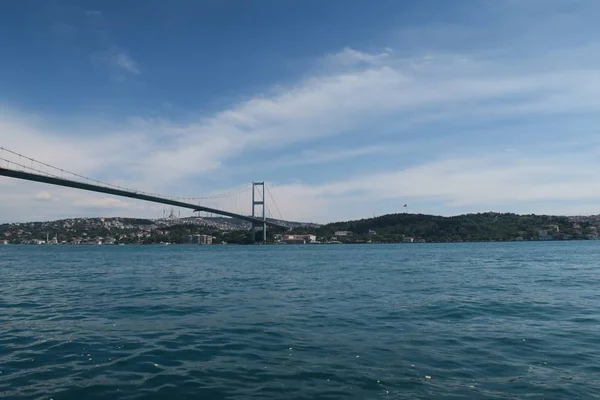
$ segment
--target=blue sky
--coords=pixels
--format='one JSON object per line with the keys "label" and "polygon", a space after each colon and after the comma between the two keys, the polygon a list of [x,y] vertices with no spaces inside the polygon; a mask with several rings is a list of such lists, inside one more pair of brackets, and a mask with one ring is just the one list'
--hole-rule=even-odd
{"label": "blue sky", "polygon": [[[591,1],[519,0],[331,1],[100,1],[32,0],[4,2],[0,20],[0,146],[97,179],[158,193],[195,197],[242,188],[253,180],[267,180],[284,218],[327,222],[403,211],[402,204],[409,203],[409,211],[447,215],[484,211],[571,214],[599,214],[600,185],[594,185],[600,161],[598,125],[600,102],[600,29],[595,21],[600,5]],[[158,216],[161,206],[0,178],[0,221],[52,219],[70,216]],[[205,204],[242,212],[249,210],[248,191],[234,199],[206,200]]]}

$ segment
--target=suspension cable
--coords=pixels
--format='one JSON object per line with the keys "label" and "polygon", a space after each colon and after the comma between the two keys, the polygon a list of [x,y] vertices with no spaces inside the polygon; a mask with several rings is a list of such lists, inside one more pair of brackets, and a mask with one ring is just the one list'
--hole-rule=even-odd
{"label": "suspension cable", "polygon": [[276,209],[278,213],[280,219],[283,220],[283,217],[279,209],[275,200],[270,191],[268,186],[265,185],[266,188],[271,200],[275,206]]}

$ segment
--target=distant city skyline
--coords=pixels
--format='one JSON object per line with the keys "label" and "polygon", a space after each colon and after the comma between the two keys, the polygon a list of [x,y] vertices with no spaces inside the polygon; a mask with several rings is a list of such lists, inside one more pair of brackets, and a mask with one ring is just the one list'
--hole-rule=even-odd
{"label": "distant city skyline", "polygon": [[[166,195],[197,197],[235,190],[256,180],[267,181],[284,219],[320,223],[404,212],[449,215],[489,211],[565,215],[599,215],[600,186],[595,182],[600,163],[600,135],[596,133],[600,103],[600,29],[594,19],[600,11],[600,3],[585,1],[529,0],[467,0],[459,2],[378,0],[377,4],[354,0],[266,2],[177,0],[169,3],[153,0],[143,2],[55,0],[6,1],[0,16],[0,45],[4,52],[0,69],[0,146],[102,181]],[[163,206],[0,177],[0,222],[44,221],[70,217],[112,216],[157,218]],[[250,193],[246,191],[227,201],[214,200],[210,205],[250,213]]]}

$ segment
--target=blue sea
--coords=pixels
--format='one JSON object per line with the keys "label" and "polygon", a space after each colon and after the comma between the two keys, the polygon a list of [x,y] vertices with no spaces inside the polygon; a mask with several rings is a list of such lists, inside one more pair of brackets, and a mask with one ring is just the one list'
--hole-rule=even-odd
{"label": "blue sea", "polygon": [[591,399],[600,397],[600,242],[585,242],[276,246],[0,246],[0,399],[508,399]]}

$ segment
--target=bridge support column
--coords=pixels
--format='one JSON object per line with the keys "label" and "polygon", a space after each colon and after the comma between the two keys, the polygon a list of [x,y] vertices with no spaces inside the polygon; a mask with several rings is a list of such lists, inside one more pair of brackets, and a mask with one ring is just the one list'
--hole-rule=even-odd
{"label": "bridge support column", "polygon": [[[261,206],[262,215],[261,216],[263,221],[262,225],[263,231],[262,230],[263,236],[262,240],[265,244],[267,240],[267,235],[266,230],[267,226],[266,224],[265,201],[265,186],[264,182],[252,182],[252,217],[256,217],[256,205]],[[252,239],[255,243],[255,225],[256,224],[252,223]],[[260,200],[256,200],[257,187],[261,187],[258,189],[258,193],[260,196]]]}

